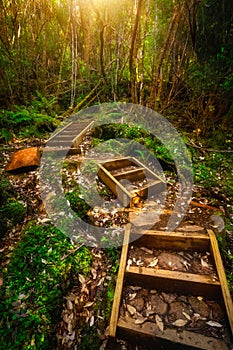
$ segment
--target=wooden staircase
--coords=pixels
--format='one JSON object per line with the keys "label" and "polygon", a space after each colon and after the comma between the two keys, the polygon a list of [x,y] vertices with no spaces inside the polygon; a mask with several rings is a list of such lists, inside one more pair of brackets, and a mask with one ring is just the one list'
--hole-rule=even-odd
{"label": "wooden staircase", "polygon": [[[232,349],[233,319],[233,309],[232,300],[228,288],[226,278],[215,235],[213,231],[209,230],[205,233],[175,232],[166,232],[149,230],[139,234],[132,232],[130,223],[125,228],[124,242],[122,249],[120,264],[110,322],[108,349],[114,349],[116,338],[125,340],[138,345],[146,346],[147,349],[183,349],[228,350]],[[224,335],[223,339],[219,339],[213,336],[208,336],[197,330],[192,331],[191,327],[175,327],[166,322],[162,328],[158,326],[158,322],[153,318],[142,322],[135,320],[135,317],[130,314],[124,305],[124,289],[131,286],[144,288],[149,291],[169,293],[175,293],[176,295],[191,296],[207,299],[219,305],[225,317],[224,326]],[[217,279],[210,275],[197,274],[186,272],[175,271],[164,269],[139,266],[131,266],[127,265],[129,251],[137,247],[143,247],[150,250],[154,248],[158,249],[188,252],[209,252],[211,260],[213,258]]]}

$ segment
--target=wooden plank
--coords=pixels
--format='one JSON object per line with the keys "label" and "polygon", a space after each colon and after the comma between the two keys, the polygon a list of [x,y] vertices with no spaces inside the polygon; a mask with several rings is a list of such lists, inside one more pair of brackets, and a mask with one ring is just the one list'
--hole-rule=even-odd
{"label": "wooden plank", "polygon": [[144,186],[140,187],[139,188],[132,191],[131,192],[131,193],[133,197],[137,196],[142,197],[146,197],[148,194],[149,188],[151,191],[155,191],[156,189],[157,195],[159,192],[160,194],[163,189],[164,191],[164,182],[163,184],[160,180],[156,180],[156,181],[151,182],[147,181],[149,182]]}
{"label": "wooden plank", "polygon": [[115,337],[116,333],[116,329],[119,315],[119,311],[121,300],[123,285],[124,277],[124,273],[126,265],[128,252],[128,246],[130,238],[130,233],[131,225],[127,223],[124,236],[124,240],[122,249],[120,262],[117,280],[116,284],[114,300],[113,302],[111,316],[110,320],[109,335],[111,337]]}
{"label": "wooden plank", "polygon": [[55,132],[55,134],[50,137],[52,138],[49,138],[48,142],[55,138],[56,136],[57,138],[57,135],[61,133],[68,127],[73,123],[71,122],[69,123],[59,130],[58,130],[56,134]]}
{"label": "wooden plank", "polygon": [[137,164],[139,165],[137,166],[141,166],[144,167],[145,170],[154,177],[155,177],[162,182],[165,183],[164,179],[159,176],[160,175],[155,174],[152,170],[147,167],[137,159],[132,157],[132,160]]}
{"label": "wooden plank", "polygon": [[118,173],[113,175],[119,182],[122,179],[126,179],[131,181],[132,182],[138,180],[144,179],[145,177],[145,175],[144,168],[137,168],[135,169]]}
{"label": "wooden plank", "polygon": [[154,289],[160,291],[164,291],[168,293],[181,293],[187,295],[203,296],[207,298],[210,298],[215,300],[221,298],[221,293],[220,282],[215,280],[210,276],[187,273],[160,269],[155,269],[135,266],[131,266],[125,273],[126,278],[128,284],[138,285],[145,288]]}
{"label": "wooden plank", "polygon": [[[117,328],[117,336],[121,339],[129,340],[135,343],[149,346],[149,349],[159,349],[158,342],[163,343],[162,349],[177,349],[175,350],[184,349],[190,349],[213,350],[230,350],[230,346],[226,342],[212,337],[208,337],[201,334],[183,330],[183,331],[175,329],[165,329],[162,333],[156,324],[152,322],[146,322],[141,325],[136,325],[133,320],[128,317],[120,317],[118,321]],[[145,339],[147,342],[145,345]]]}
{"label": "wooden plank", "polygon": [[127,206],[129,204],[132,197],[130,193],[130,192],[127,191],[124,186],[123,186],[111,175],[109,171],[104,168],[101,164],[99,164],[99,168],[98,175],[102,180],[118,198],[123,204],[125,206]]}
{"label": "wooden plank", "polygon": [[90,121],[92,122],[89,122],[86,126],[85,128],[83,124],[82,128],[83,128],[79,134],[73,139],[72,143],[75,148],[79,146],[79,145],[82,141],[83,138],[86,133],[91,127],[94,123],[94,121]]}
{"label": "wooden plank", "polygon": [[131,233],[131,242],[134,241],[134,244],[138,246],[139,245],[145,246],[149,248],[151,247],[170,250],[183,251],[193,250],[196,251],[210,251],[210,240],[209,235],[201,233],[197,233],[189,232],[191,233],[181,232],[167,232],[151,230],[146,230],[139,233]]}
{"label": "wooden plank", "polygon": [[57,137],[57,139],[51,140],[49,143],[48,147],[55,147],[66,148],[64,147],[68,148],[72,146],[72,141],[70,140],[61,140],[63,139],[59,140]]}
{"label": "wooden plank", "polygon": [[123,168],[129,166],[134,165],[136,164],[132,164],[132,162],[131,157],[122,157],[120,158],[115,158],[114,160],[110,160],[100,163],[109,171],[111,171],[116,169]]}
{"label": "wooden plank", "polygon": [[208,233],[210,237],[211,245],[211,252],[214,258],[218,275],[221,285],[222,293],[226,310],[228,316],[229,324],[231,329],[232,337],[233,335],[233,308],[232,299],[228,288],[227,281],[224,268],[219,250],[217,240],[213,231],[211,230],[207,230]]}

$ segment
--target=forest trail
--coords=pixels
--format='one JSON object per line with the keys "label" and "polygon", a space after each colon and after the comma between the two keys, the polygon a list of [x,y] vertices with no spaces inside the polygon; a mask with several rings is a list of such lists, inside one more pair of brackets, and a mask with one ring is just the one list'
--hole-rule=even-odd
{"label": "forest trail", "polygon": [[[196,237],[206,235],[209,229],[215,229],[221,231],[222,227],[222,221],[218,223],[216,212],[221,211],[221,208],[213,207],[206,198],[198,196],[191,201],[185,217],[184,219],[177,228],[175,235],[184,237],[185,235],[189,236],[193,235]],[[151,201],[145,205],[143,197],[141,198],[125,208],[122,208],[113,213],[105,211],[100,208],[95,208],[95,210],[90,210],[88,214],[89,218],[89,222],[95,225],[100,226],[108,224],[125,225],[129,220],[135,222],[138,227],[143,229],[143,220],[137,220],[141,213],[147,216],[147,221],[150,219],[154,220],[155,215],[158,215],[157,209],[154,208],[155,202]],[[25,174],[14,174],[10,175],[11,179],[21,191],[27,201],[34,209],[34,213],[33,218],[37,218],[38,222],[44,224],[49,220],[45,212],[41,201],[39,188],[38,187],[38,181],[39,175],[37,170],[28,173],[25,178]],[[87,124],[83,124],[85,132],[81,130],[79,134],[82,134],[82,141],[79,137],[79,144],[76,143],[75,150],[73,153],[67,155],[66,162],[72,168],[68,169],[64,169],[66,187],[74,180],[77,181],[80,174],[77,176],[77,170],[81,162],[85,159],[85,155],[81,154],[79,145],[82,145],[83,153],[89,149],[90,137]],[[201,271],[207,269],[211,273],[213,273],[209,256],[203,251],[196,254],[202,254],[194,257],[190,251],[186,257],[176,253],[171,257],[171,252],[160,252],[161,263],[165,264],[167,259],[173,260],[175,272],[178,266],[183,263],[181,261],[183,259],[187,260],[188,264],[183,266],[186,275],[189,274],[187,270],[192,262],[192,260],[199,259],[199,265],[195,267],[198,271],[198,275],[203,282],[204,278]],[[167,222],[173,210],[174,204],[177,194],[177,189],[175,184],[169,183],[167,190],[167,197],[165,206],[160,214],[158,219],[152,229],[157,232],[165,232]],[[146,296],[136,295],[134,294],[147,293],[144,289],[134,290],[123,289],[123,294],[126,299],[126,311],[130,314],[127,316],[132,316],[129,311],[134,312],[136,299],[138,304],[146,303]],[[126,325],[121,318],[120,323],[121,331],[119,332],[119,336],[123,336],[123,340],[128,338],[124,336],[128,331],[137,332],[138,327],[143,329],[147,323],[144,315],[142,319],[137,310],[137,316],[134,321]],[[124,179],[124,173],[130,183],[133,177],[134,181],[138,180],[134,177],[139,175],[140,181],[142,181],[141,175],[143,171],[137,164],[136,169],[127,169],[123,171],[116,167],[113,171],[114,178],[120,180]],[[220,316],[216,316],[218,321],[213,320],[212,317],[205,322],[210,322],[207,333],[213,333],[215,339],[220,333],[223,340],[225,336],[222,331],[222,327],[215,325],[217,324],[221,325],[222,320]],[[194,314],[198,314],[200,310],[197,312],[192,311],[191,316],[184,310],[186,319],[181,318],[176,308],[172,317],[174,322],[178,321],[179,331],[191,322],[188,317],[192,318]],[[2,243],[5,244],[1,251],[7,251],[7,245],[10,250],[20,237],[21,228],[19,225],[12,234]],[[141,247],[145,249],[143,254],[148,255],[147,258],[151,258],[147,265],[155,264],[154,269],[157,266],[156,260],[151,251],[151,240]],[[164,327],[168,319],[162,321],[166,315],[160,315],[152,313],[150,317],[151,319],[154,314],[155,319],[151,322],[155,328]],[[135,256],[129,257],[127,261],[128,266],[127,273],[132,272],[131,270],[139,268],[141,272],[142,267],[132,266],[129,263],[130,258],[133,262],[140,260],[136,254]],[[99,183],[102,189],[105,188],[107,191],[108,184],[111,190],[112,184],[105,178],[100,176]],[[173,300],[171,304],[176,302],[179,307],[184,304],[188,304],[187,298],[186,296],[186,301],[182,299],[182,295],[179,295],[177,300]],[[157,298],[151,296],[155,304],[153,307],[153,303],[147,304],[153,308],[157,304],[160,309],[165,304],[159,300],[159,305]],[[58,332],[60,338],[64,338],[69,337],[63,325]],[[196,332],[195,326],[198,332],[198,322],[204,322],[199,318],[203,318],[204,316],[193,320],[193,326]],[[116,161],[119,166],[119,160],[109,159],[106,165],[109,171],[109,165]],[[68,315],[74,311],[64,306],[64,310],[63,313]],[[210,307],[211,301],[208,300],[207,304],[208,304],[210,315],[214,307],[216,306]],[[164,294],[162,297],[156,292],[158,297],[162,300],[167,292],[160,291]],[[163,339],[171,337],[165,331],[164,333]],[[214,284],[219,290],[220,284],[217,280]],[[194,193],[200,191],[198,187],[194,186]],[[129,294],[134,295],[133,300],[128,300]],[[76,291],[76,297],[80,297],[80,291]],[[101,280],[96,279],[95,283],[99,282],[101,287]],[[145,329],[146,336],[152,337],[151,336]],[[31,219],[33,215],[28,215],[27,220]],[[72,140],[76,139],[77,134],[73,136]],[[130,305],[128,312],[127,309],[128,303]],[[118,192],[112,194],[113,198]],[[105,339],[103,345],[107,346]],[[132,288],[132,283],[127,288]],[[179,293],[173,290],[173,293],[177,294]],[[127,330],[127,327],[131,327],[131,330]],[[138,324],[134,325],[136,319]],[[132,254],[133,250],[131,248],[130,253]],[[22,149],[22,144],[18,146]],[[161,254],[166,254],[163,258]],[[137,249],[137,248],[134,253],[137,254]],[[187,283],[183,280],[184,285]],[[43,145],[41,149],[45,149]],[[123,196],[121,200],[125,200]],[[170,305],[168,301],[166,305]],[[182,325],[180,320],[183,320]],[[123,350],[125,345],[124,344],[122,348]],[[57,145],[55,148],[59,149]],[[215,308],[219,310],[218,306]],[[103,162],[102,167],[104,166]]]}

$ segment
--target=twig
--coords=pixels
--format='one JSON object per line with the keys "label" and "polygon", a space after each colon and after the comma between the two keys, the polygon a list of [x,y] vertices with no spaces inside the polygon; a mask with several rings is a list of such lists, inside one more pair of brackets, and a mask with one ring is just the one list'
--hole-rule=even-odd
{"label": "twig", "polygon": [[61,261],[65,260],[67,257],[74,253],[81,248],[84,244],[81,244],[81,245],[70,251],[65,255],[61,258]]}
{"label": "twig", "polygon": [[196,145],[193,140],[192,140],[189,138],[188,138],[190,143],[185,143],[188,145],[201,150],[204,151],[210,152],[223,153],[233,153],[233,150],[222,150],[210,149]]}

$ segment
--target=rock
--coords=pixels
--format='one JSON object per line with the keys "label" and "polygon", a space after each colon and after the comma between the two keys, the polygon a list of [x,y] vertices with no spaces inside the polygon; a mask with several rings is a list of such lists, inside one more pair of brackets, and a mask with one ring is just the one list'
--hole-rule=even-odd
{"label": "rock", "polygon": [[208,305],[202,300],[198,300],[198,298],[192,296],[188,298],[188,300],[191,306],[195,313],[199,314],[201,317],[208,318],[210,313],[210,309]]}
{"label": "rock", "polygon": [[36,147],[31,147],[33,148],[29,148],[15,152],[12,157],[5,170],[9,172],[26,172],[32,170],[40,165],[40,157],[41,157],[39,149]]}
{"label": "rock", "polygon": [[169,303],[169,304],[176,300],[177,296],[176,294],[162,292],[161,294],[165,302]]}
{"label": "rock", "polygon": [[224,319],[224,312],[220,305],[218,303],[214,303],[210,306],[212,306],[213,318],[216,320],[220,320]]}
{"label": "rock", "polygon": [[144,306],[145,303],[143,298],[139,296],[136,296],[133,300],[129,302],[131,306],[135,307],[138,312],[141,312],[143,310]]}
{"label": "rock", "polygon": [[167,303],[166,303],[162,300],[158,294],[152,294],[151,296],[150,294],[149,300],[151,304],[151,309],[157,313],[155,314],[162,315],[163,315],[167,313],[168,307]]}
{"label": "rock", "polygon": [[183,302],[179,301],[176,301],[170,304],[169,316],[172,318],[172,321],[177,321],[175,320],[180,319],[187,320],[186,316],[182,313],[184,313],[190,316],[192,315],[192,313],[188,305]]}
{"label": "rock", "polygon": [[185,272],[186,270],[184,263],[186,260],[182,257],[180,255],[173,253],[163,252],[159,254],[158,258],[159,262],[159,266],[161,269],[165,269],[177,271],[181,271]]}

